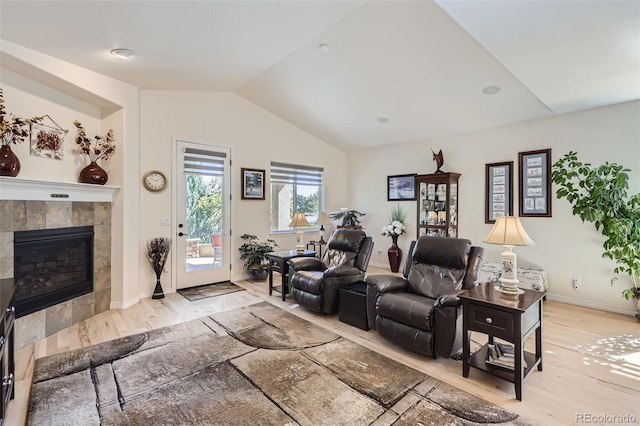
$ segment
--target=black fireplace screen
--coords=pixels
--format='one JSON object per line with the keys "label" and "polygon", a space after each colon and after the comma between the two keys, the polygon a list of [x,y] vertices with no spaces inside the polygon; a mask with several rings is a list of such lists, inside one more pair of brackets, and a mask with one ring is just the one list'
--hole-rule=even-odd
{"label": "black fireplace screen", "polygon": [[93,226],[77,227],[14,232],[14,273],[16,286],[14,297],[17,318],[93,291]]}

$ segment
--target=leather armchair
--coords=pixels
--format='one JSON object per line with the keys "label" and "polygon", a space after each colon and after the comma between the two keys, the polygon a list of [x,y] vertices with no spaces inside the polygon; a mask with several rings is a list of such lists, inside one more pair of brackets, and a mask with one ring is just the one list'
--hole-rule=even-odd
{"label": "leather armchair", "polygon": [[373,240],[360,230],[344,229],[336,229],[331,235],[327,243],[323,259],[304,257],[289,259],[289,290],[294,300],[300,305],[313,311],[328,314],[336,312],[338,308],[339,289],[344,285],[359,281],[363,281],[373,248]]}
{"label": "leather armchair", "polygon": [[403,347],[412,351],[436,358],[440,356],[448,357],[460,350],[462,343],[462,304],[457,295],[467,289],[477,285],[478,272],[481,265],[484,253],[484,248],[472,246],[471,241],[465,239],[423,236],[416,241],[412,242],[403,271],[403,276],[385,275],[372,275],[367,277],[367,309],[369,328],[377,330],[379,334]]}

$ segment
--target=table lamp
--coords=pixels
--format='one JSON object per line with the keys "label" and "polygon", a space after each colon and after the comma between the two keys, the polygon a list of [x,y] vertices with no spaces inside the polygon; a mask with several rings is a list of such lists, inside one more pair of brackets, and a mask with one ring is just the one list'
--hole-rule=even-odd
{"label": "table lamp", "polygon": [[517,269],[517,256],[512,250],[514,246],[524,246],[535,245],[534,241],[530,238],[524,229],[518,217],[510,216],[503,216],[497,218],[495,223],[492,229],[485,239],[485,243],[504,245],[505,251],[501,253],[502,267],[502,273],[500,279],[500,286],[496,286],[496,289],[504,293],[511,294],[520,294],[525,292],[518,288]]}
{"label": "table lamp", "polygon": [[297,227],[296,238],[296,251],[299,253],[303,253],[305,249],[303,238],[303,232],[301,228],[305,226],[310,226],[310,225],[305,216],[303,212],[296,212],[294,215],[289,227]]}
{"label": "table lamp", "polygon": [[327,213],[325,212],[321,212],[315,224],[319,224],[320,226],[319,230],[320,240],[320,244],[324,244],[325,242],[324,238],[325,234],[325,230],[324,225],[329,225],[332,223]]}

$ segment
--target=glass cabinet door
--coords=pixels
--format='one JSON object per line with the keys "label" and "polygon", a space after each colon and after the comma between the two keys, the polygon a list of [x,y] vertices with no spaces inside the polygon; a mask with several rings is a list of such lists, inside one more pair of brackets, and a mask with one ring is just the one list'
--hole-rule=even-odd
{"label": "glass cabinet door", "polygon": [[423,235],[449,237],[457,237],[458,233],[457,228],[458,219],[457,214],[458,180],[460,175],[455,173],[437,173],[439,174],[421,175],[416,176],[416,186],[419,192],[418,200],[417,225],[417,237]]}

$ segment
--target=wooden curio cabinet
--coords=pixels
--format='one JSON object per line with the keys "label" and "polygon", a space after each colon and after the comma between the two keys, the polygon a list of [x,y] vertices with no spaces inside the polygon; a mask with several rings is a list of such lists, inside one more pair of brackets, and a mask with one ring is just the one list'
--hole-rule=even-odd
{"label": "wooden curio cabinet", "polygon": [[417,207],[417,236],[427,235],[434,236],[452,237],[454,238],[458,236],[458,182],[460,175],[459,173],[438,172],[433,174],[416,175]]}

